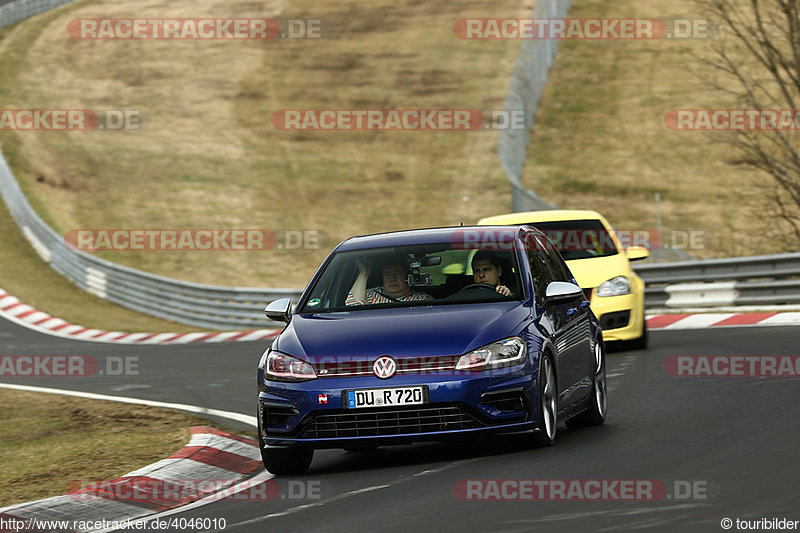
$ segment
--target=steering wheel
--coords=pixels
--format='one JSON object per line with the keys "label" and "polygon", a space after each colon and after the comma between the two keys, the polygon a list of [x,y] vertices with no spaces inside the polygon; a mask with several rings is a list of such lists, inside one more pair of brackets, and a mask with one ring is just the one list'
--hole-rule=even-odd
{"label": "steering wheel", "polygon": [[374,289],[377,293],[393,302],[401,302],[401,300],[395,298],[387,294],[381,290],[379,289]]}
{"label": "steering wheel", "polygon": [[473,283],[468,285],[467,285],[459,290],[459,292],[475,289],[486,289],[496,291],[495,286],[487,283]]}

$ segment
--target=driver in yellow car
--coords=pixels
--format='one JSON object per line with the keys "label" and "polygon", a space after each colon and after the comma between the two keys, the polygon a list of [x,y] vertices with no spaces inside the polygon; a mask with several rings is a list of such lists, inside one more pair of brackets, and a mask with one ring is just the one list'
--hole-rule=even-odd
{"label": "driver in yellow car", "polygon": [[504,296],[510,296],[512,291],[506,286],[499,283],[502,275],[502,267],[496,255],[486,251],[480,251],[474,255],[472,261],[473,279],[475,283],[482,283],[491,285],[495,287],[496,292]]}

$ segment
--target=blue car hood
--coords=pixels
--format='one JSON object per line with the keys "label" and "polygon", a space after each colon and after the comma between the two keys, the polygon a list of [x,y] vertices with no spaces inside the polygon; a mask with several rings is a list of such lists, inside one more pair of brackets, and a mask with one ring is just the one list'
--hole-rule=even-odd
{"label": "blue car hood", "polygon": [[410,307],[389,309],[363,310],[348,312],[293,315],[292,320],[273,345],[274,349],[291,355],[305,356],[311,363],[324,356],[374,357],[378,355],[390,355],[396,357],[459,355],[494,341],[517,334],[531,316],[530,309],[521,302],[499,302],[501,303]]}

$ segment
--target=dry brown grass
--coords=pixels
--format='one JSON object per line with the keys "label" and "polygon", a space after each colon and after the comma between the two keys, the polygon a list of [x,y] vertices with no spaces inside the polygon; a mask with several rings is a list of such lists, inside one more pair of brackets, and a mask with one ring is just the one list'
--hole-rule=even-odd
{"label": "dry brown grass", "polygon": [[[525,16],[532,6],[519,1],[465,0],[443,3],[362,0],[327,4],[305,0],[284,4],[203,0],[190,4],[109,0],[82,4],[26,22],[6,32],[0,55],[16,59],[16,67],[5,66],[0,87],[10,107],[42,106],[145,109],[153,119],[149,129],[138,132],[3,134],[17,144],[13,168],[42,215],[61,232],[76,228],[259,228],[320,230],[329,236],[323,249],[309,251],[104,253],[103,257],[160,274],[219,285],[302,287],[333,245],[350,235],[405,228],[456,224],[509,208],[508,186],[496,158],[496,133],[484,132],[335,133],[275,131],[268,119],[279,108],[501,108],[519,42],[467,42],[454,37],[452,23],[463,16]],[[210,14],[228,17],[269,16],[324,19],[333,30],[326,39],[256,42],[72,41],[64,31],[68,20],[80,17],[190,17]]]}
{"label": "dry brown grass", "polygon": [[[400,2],[354,0],[329,5],[303,0],[291,4],[202,0],[190,6],[160,1],[145,5],[129,0],[81,2],[0,32],[0,94],[7,107],[71,107],[144,109],[153,117],[151,127],[141,132],[1,133],[0,142],[27,194],[43,217],[61,232],[76,228],[257,228],[322,230],[329,238],[321,250],[248,252],[102,252],[107,259],[166,275],[210,284],[301,287],[333,244],[352,235],[403,228],[452,224],[508,211],[508,186],[497,162],[495,133],[428,133],[282,132],[271,127],[269,114],[281,108],[392,108],[397,107],[498,109],[502,105],[519,42],[465,41],[453,37],[452,21],[465,16],[527,16],[532,6],[518,1],[463,0],[441,4],[412,0]],[[707,249],[692,251],[700,256],[741,255],[778,251],[776,241],[758,237],[742,204],[759,205],[752,187],[760,176],[740,164],[728,145],[715,143],[708,134],[670,131],[663,124],[664,113],[671,108],[732,106],[732,102],[705,88],[691,73],[693,53],[708,53],[708,41],[562,41],[532,138],[524,181],[542,196],[568,208],[596,207],[620,228],[655,227],[654,192],[661,192],[665,229],[709,231],[714,237]],[[332,30],[327,39],[264,42],[76,41],[66,36],[66,22],[82,16],[195,16],[323,18]],[[584,0],[575,3],[569,16],[701,17],[690,0],[674,3]],[[103,320],[90,306],[77,296],[73,312]],[[35,297],[45,301],[47,285]]]}
{"label": "dry brown grass", "polygon": [[0,446],[4,451],[0,469],[0,482],[4,488],[0,496],[0,507],[25,501],[63,494],[75,486],[75,480],[110,480],[166,457],[185,446],[190,437],[189,426],[204,425],[208,422],[198,417],[169,410],[46,394],[41,394],[0,389]]}
{"label": "dry brown grass", "polygon": [[[566,208],[595,208],[607,214],[612,223],[621,228],[656,228],[655,192],[661,192],[664,230],[699,230],[713,235],[709,248],[689,251],[701,257],[745,255],[786,251],[778,241],[767,239],[757,229],[758,218],[769,220],[770,214],[754,187],[763,179],[757,173],[741,164],[731,146],[720,142],[713,134],[670,130],[664,124],[664,114],[671,108],[741,108],[728,96],[711,90],[696,74],[710,74],[691,54],[711,58],[710,40],[646,40],[638,41],[563,41],[540,108],[536,130],[529,147],[525,183],[543,196]],[[571,17],[616,16],[703,19],[692,1],[671,2],[619,0],[612,2],[588,0],[574,3]]]}
{"label": "dry brown grass", "polygon": [[0,244],[0,289],[7,291],[25,303],[52,315],[80,325],[112,331],[140,332],[175,332],[198,331],[197,328],[160,319],[132,311],[91,295],[67,281],[40,258],[18,228],[3,203],[0,207],[0,226],[2,233]]}

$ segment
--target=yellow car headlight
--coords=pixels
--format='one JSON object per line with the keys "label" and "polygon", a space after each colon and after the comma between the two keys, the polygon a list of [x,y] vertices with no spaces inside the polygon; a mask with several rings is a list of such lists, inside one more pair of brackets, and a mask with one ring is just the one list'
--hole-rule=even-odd
{"label": "yellow car headlight", "polygon": [[629,279],[625,276],[618,276],[601,284],[597,289],[595,294],[599,297],[617,296],[631,293],[631,288]]}

